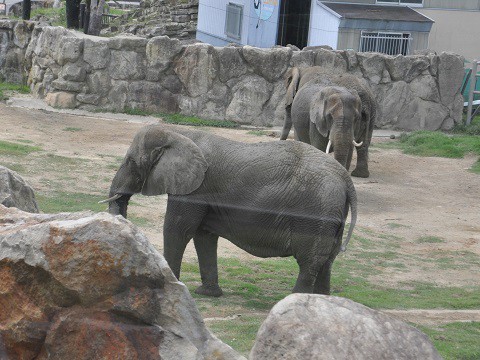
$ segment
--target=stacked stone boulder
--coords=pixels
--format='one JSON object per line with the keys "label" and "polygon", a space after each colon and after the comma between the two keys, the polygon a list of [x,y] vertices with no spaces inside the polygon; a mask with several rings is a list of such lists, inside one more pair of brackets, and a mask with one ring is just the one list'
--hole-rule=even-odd
{"label": "stacked stone boulder", "polygon": [[132,36],[121,36],[110,38],[93,37],[56,27],[37,27],[33,31],[25,56],[29,82],[35,96],[45,98],[51,106],[121,111],[130,108],[156,112],[174,112],[219,120],[230,120],[241,123],[266,126],[283,124],[285,114],[283,102],[285,94],[284,73],[292,66],[304,67],[317,65],[336,71],[353,73],[363,78],[371,86],[380,107],[377,127],[408,130],[425,129],[432,130],[452,128],[455,123],[461,122],[463,99],[460,90],[463,79],[463,57],[450,53],[403,56],[391,56],[375,53],[358,53],[350,50],[340,51],[329,50],[321,47],[298,50],[291,47],[278,47],[263,49],[246,46],[215,47],[207,44],[184,45],[178,40],[162,36],[149,39]]}
{"label": "stacked stone boulder", "polygon": [[216,359],[244,359],[208,331],[187,288],[175,278],[164,259],[138,230],[125,219],[104,213],[31,214],[0,205],[0,355],[1,359],[148,359]]}
{"label": "stacked stone boulder", "polygon": [[333,360],[356,359],[380,360],[385,359],[408,360],[416,359],[429,360],[441,360],[442,358],[426,335],[406,323],[347,299],[338,297],[309,294],[293,294],[288,296],[275,305],[264,322],[259,329],[255,343],[250,355],[250,360],[305,359],[324,359]]}
{"label": "stacked stone boulder", "polygon": [[27,212],[38,213],[39,211],[33,190],[30,185],[28,185],[22,177],[15,172],[3,166],[0,166],[0,204],[6,207],[14,207]]}

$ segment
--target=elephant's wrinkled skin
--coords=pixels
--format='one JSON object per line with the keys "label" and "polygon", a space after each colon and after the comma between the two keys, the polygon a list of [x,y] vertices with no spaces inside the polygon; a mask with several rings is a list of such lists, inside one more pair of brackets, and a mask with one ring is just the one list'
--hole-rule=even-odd
{"label": "elephant's wrinkled skin", "polygon": [[334,157],[348,170],[351,162],[354,144],[357,150],[357,165],[351,175],[361,177],[368,177],[368,149],[371,141],[377,109],[375,97],[367,85],[355,76],[348,74],[333,74],[320,67],[310,67],[308,68],[292,68],[287,73],[286,84],[287,88],[286,103],[286,117],[281,139],[286,139],[293,123],[296,139],[308,143],[325,152],[330,140],[334,153]]}
{"label": "elephant's wrinkled skin", "polygon": [[294,256],[299,264],[300,272],[293,291],[329,294],[331,265],[340,249],[345,222],[350,206],[352,219],[345,245],[350,237],[356,221],[357,207],[356,193],[350,175],[338,162],[312,147],[299,142],[276,142],[248,144],[231,141],[205,132],[186,130],[177,130],[157,125],[144,128],[137,133],[120,168],[112,181],[110,192],[111,198],[120,197],[110,202],[109,212],[125,216],[130,196],[140,192],[145,195],[169,194],[164,226],[164,255],[175,275],[179,278],[182,258],[187,244],[193,237],[199,261],[202,284],[195,292],[206,295],[219,296],[223,293],[218,284],[217,261],[217,240],[220,235],[251,254],[261,257],[279,257]]}

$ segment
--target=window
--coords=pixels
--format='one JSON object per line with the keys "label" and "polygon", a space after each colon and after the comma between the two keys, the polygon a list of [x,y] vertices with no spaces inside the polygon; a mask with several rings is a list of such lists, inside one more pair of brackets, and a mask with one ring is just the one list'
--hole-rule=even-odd
{"label": "window", "polygon": [[376,3],[379,4],[384,4],[401,5],[418,6],[422,6],[423,4],[423,0],[377,0]]}
{"label": "window", "polygon": [[400,54],[404,55],[408,55],[410,51],[410,43],[412,39],[411,34],[407,33],[379,32],[363,31],[361,33],[360,47],[359,52],[377,52],[392,55],[396,55]]}
{"label": "window", "polygon": [[241,39],[241,30],[242,24],[243,6],[236,4],[232,3],[228,3],[226,11],[225,30],[225,34],[229,37],[236,39]]}

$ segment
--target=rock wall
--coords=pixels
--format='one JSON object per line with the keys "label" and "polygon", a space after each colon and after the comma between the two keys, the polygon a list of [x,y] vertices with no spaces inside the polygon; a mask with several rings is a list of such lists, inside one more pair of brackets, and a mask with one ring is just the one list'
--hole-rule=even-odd
{"label": "rock wall", "polygon": [[168,36],[178,38],[184,40],[192,40],[196,38],[196,33],[198,14],[198,0],[143,0],[141,3],[141,8],[123,16],[110,27],[102,30],[102,34],[121,32],[133,34],[150,38],[156,36]]}
{"label": "rock wall", "polygon": [[[119,111],[132,108],[155,112],[173,112],[220,120],[226,119],[242,123],[266,126],[283,124],[285,87],[284,74],[289,67],[319,65],[336,71],[352,73],[364,78],[370,85],[378,101],[380,113],[376,127],[410,130],[421,129],[449,129],[461,120],[463,100],[460,90],[463,77],[463,57],[449,53],[408,56],[391,56],[375,53],[358,53],[350,50],[334,51],[322,48],[298,50],[287,47],[263,49],[246,46],[215,47],[205,44],[183,45],[179,40],[162,36],[149,39],[132,36],[119,36],[111,38],[94,37],[57,27],[35,27],[25,54],[25,65],[29,83],[35,96],[46,99],[51,106]],[[0,23],[0,40],[5,31]]]}

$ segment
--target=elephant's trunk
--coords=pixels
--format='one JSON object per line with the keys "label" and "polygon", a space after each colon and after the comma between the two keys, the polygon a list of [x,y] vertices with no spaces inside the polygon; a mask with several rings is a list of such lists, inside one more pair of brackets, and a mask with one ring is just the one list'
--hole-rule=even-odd
{"label": "elephant's trunk", "polygon": [[121,215],[126,218],[127,218],[127,211],[129,200],[132,195],[121,194],[117,194],[121,196],[114,200],[109,203],[109,213],[113,215]]}
{"label": "elephant's trunk", "polygon": [[334,158],[344,167],[348,170],[350,165],[351,159],[351,155],[353,151],[353,133],[350,137],[351,130],[347,132],[342,132],[331,137],[331,139],[334,151]]}

